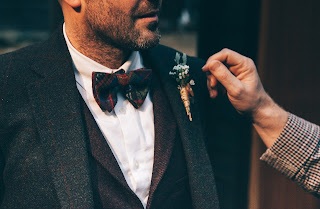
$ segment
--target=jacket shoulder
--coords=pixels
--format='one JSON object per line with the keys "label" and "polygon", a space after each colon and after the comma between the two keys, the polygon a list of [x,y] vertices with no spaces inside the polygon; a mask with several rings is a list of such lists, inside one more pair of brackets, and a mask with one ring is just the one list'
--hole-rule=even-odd
{"label": "jacket shoulder", "polygon": [[16,70],[19,72],[16,72],[21,74],[22,73],[26,71],[23,71],[27,68],[35,57],[37,52],[39,51],[40,44],[35,44],[37,45],[33,45],[19,49],[15,51],[0,55],[0,83],[3,84],[6,78],[10,75],[14,74]]}
{"label": "jacket shoulder", "polygon": [[[38,58],[37,59],[37,54],[39,50],[40,44],[36,44],[8,53],[0,55],[0,108],[2,111],[5,106],[9,106],[13,104],[13,100],[17,98],[21,98],[21,103],[27,97],[23,96],[27,94],[27,88],[28,84],[35,81],[40,75],[35,74],[30,70]],[[1,116],[3,114],[0,112]]]}
{"label": "jacket shoulder", "polygon": [[5,70],[6,71],[8,67],[21,63],[24,63],[29,60],[33,60],[34,57],[39,56],[40,56],[42,47],[42,43],[37,43],[39,44],[34,44],[5,54],[0,55],[0,73],[3,74]]}

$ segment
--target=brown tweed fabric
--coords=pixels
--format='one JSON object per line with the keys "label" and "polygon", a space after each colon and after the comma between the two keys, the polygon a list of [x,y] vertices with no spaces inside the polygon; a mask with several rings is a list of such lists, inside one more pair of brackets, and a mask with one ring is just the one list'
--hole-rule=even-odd
{"label": "brown tweed fabric", "polygon": [[[63,36],[61,26],[48,40],[42,43],[25,48],[15,52],[0,56],[0,200],[1,208],[94,208],[94,196],[90,158],[88,154],[87,131],[83,121],[80,96],[76,85],[71,58]],[[194,209],[218,209],[219,207],[214,176],[206,148],[201,111],[205,112],[205,101],[207,97],[205,74],[202,73],[201,68],[204,64],[203,60],[188,57],[188,64],[190,68],[190,75],[197,84],[194,88],[195,96],[195,102],[192,111],[194,118],[192,123],[188,120],[175,81],[169,76],[169,72],[175,64],[174,59],[176,51],[160,45],[152,49],[142,52],[143,60],[149,63],[146,67],[151,68],[158,76],[177,125],[177,138],[181,140],[181,145],[173,145],[182,149],[182,154],[172,155],[166,171],[155,189],[150,207],[164,203],[174,203],[174,199],[166,198],[168,194],[178,194],[186,189],[181,189],[189,182],[191,196]],[[169,167],[177,168],[182,164],[180,159],[185,159],[188,176],[188,179],[178,174],[182,179],[170,179]],[[214,140],[226,140],[217,138]],[[182,168],[179,172],[185,172]],[[159,204],[153,202],[159,200]],[[163,185],[162,181],[168,183]]]}
{"label": "brown tweed fabric", "polygon": [[153,168],[152,178],[148,201],[147,205],[147,209],[169,209],[182,208],[187,209],[192,208],[192,203],[186,161],[180,137],[178,133],[176,121],[169,103],[168,99],[163,90],[157,74],[154,74],[151,88],[154,113],[155,133],[154,167]]}
{"label": "brown tweed fabric", "polygon": [[111,209],[118,208],[128,209],[131,208],[144,209],[138,197],[131,190],[127,184],[125,179],[117,162],[112,152],[102,134],[91,113],[84,102],[83,103],[84,117],[88,132],[89,144],[89,164],[91,172],[91,178],[95,208]]}
{"label": "brown tweed fabric", "polygon": [[[176,131],[176,124],[168,102],[157,80],[153,78],[152,93],[152,99],[154,104],[155,130],[155,156],[152,180],[147,208],[154,209],[173,209],[182,208],[187,209],[192,208],[192,204],[188,180],[186,164],[180,139]],[[82,101],[83,105],[84,117],[88,131],[89,143],[89,162],[91,169],[91,175],[94,197],[95,207],[107,209],[118,208],[127,208],[144,209],[138,198],[129,188],[112,152],[92,116],[86,105]]]}

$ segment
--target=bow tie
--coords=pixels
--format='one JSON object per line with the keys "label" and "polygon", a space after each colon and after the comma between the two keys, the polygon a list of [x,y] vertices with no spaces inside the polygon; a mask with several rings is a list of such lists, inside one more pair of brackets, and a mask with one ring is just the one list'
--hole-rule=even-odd
{"label": "bow tie", "polygon": [[152,74],[152,70],[150,69],[143,68],[136,70],[132,71],[126,74],[124,70],[120,70],[115,73],[109,74],[110,73],[92,72],[92,80],[93,94],[96,101],[102,110],[105,111],[111,112],[114,108],[117,102],[117,93],[118,91],[124,95],[128,100],[135,108],[139,108],[143,103],[148,93],[151,82]]}

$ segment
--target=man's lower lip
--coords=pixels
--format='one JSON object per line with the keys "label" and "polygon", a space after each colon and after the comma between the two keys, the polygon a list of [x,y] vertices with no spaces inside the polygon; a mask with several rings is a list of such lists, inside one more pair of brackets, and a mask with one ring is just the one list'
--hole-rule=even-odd
{"label": "man's lower lip", "polygon": [[157,16],[144,17],[138,18],[141,20],[149,22],[158,22],[159,21],[159,17],[156,15]]}

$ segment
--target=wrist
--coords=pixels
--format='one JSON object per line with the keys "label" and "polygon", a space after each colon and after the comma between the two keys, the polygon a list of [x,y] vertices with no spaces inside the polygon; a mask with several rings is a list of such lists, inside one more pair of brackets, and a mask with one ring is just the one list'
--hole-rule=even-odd
{"label": "wrist", "polygon": [[275,103],[270,96],[266,93],[263,96],[260,104],[253,113],[252,115],[253,125],[256,130],[268,148],[272,146],[272,145],[277,139],[280,135],[287,122],[289,114],[288,112],[287,112]]}

